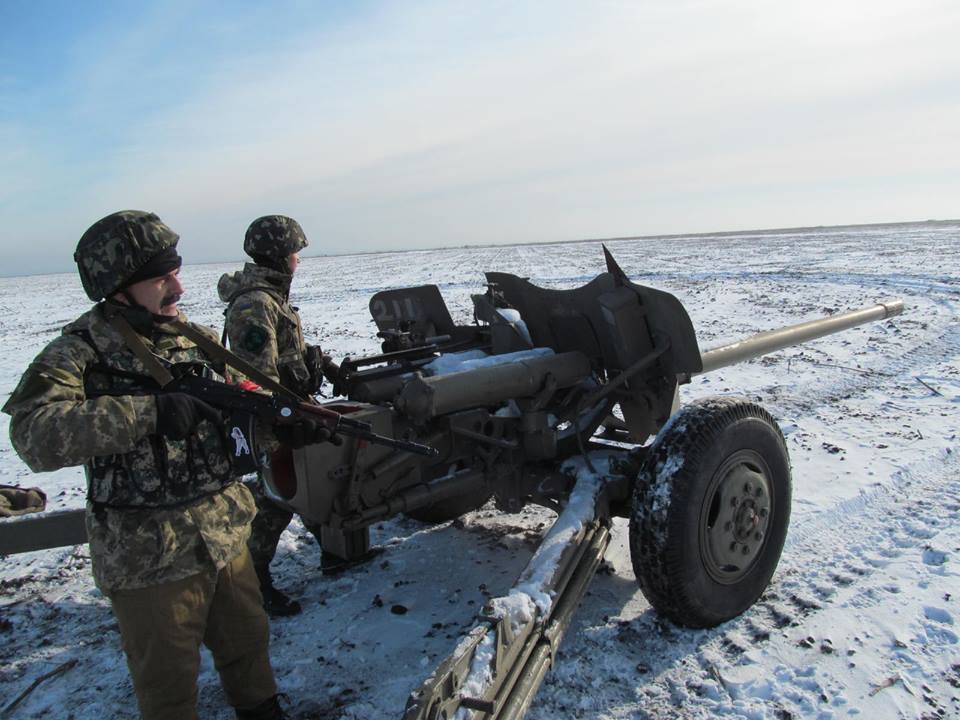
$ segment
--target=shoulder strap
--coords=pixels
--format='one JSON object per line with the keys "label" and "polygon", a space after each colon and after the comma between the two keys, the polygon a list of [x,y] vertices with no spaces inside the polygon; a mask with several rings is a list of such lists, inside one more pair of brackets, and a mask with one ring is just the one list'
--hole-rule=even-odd
{"label": "shoulder strap", "polygon": [[139,373],[122,370],[111,366],[107,361],[100,349],[96,344],[90,332],[87,328],[80,328],[69,332],[69,335],[76,337],[84,341],[95,353],[97,357],[97,362],[86,366],[86,372],[93,372],[111,377],[122,378],[137,381],[141,383],[148,383],[156,380],[150,375],[146,375]]}
{"label": "shoulder strap", "polygon": [[83,340],[94,352],[100,364],[106,366],[107,364],[102,352],[94,340],[89,328],[81,327],[69,331],[69,335]]}
{"label": "shoulder strap", "polygon": [[165,387],[174,380],[173,376],[170,372],[154,355],[146,346],[141,338],[133,329],[125,318],[118,314],[113,314],[108,321],[120,334],[127,346],[141,362],[147,371],[161,387]]}

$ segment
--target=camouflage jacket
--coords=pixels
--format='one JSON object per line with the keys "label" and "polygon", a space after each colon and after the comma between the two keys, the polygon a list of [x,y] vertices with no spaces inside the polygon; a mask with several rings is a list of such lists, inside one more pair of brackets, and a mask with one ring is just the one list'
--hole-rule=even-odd
{"label": "camouflage jacket", "polygon": [[225,314],[225,335],[232,351],[264,373],[273,380],[302,395],[310,395],[319,391],[324,367],[329,366],[330,358],[305,344],[298,310],[290,304],[288,297],[292,276],[248,262],[241,271],[225,274],[219,279],[218,290],[221,299],[229,304]]}
{"label": "camouflage jacket", "polygon": [[[84,464],[88,488],[87,526],[95,579],[102,590],[142,587],[219,569],[242,551],[254,512],[251,494],[233,477],[224,431],[211,423],[201,423],[191,437],[182,441],[167,440],[156,433],[156,402],[152,395],[123,393],[141,389],[146,371],[107,319],[107,312],[117,307],[102,302],[68,326],[32,362],[2,410],[11,415],[10,434],[15,450],[34,472]],[[123,312],[154,354],[173,362],[206,360],[194,343],[154,322],[148,315],[127,309]]]}

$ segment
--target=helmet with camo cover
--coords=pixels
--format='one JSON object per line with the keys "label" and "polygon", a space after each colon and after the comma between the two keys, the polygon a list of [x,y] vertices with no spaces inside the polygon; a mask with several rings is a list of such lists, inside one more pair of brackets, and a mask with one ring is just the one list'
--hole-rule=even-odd
{"label": "helmet with camo cover", "polygon": [[94,223],[81,237],[74,255],[84,290],[92,300],[97,301],[110,296],[127,285],[140,269],[160,253],[176,246],[179,236],[160,220],[156,214],[137,210],[126,210],[113,213]]}
{"label": "helmet with camo cover", "polygon": [[282,260],[308,246],[308,241],[299,223],[295,220],[289,217],[281,215],[268,215],[255,219],[246,231],[244,243],[244,251],[253,258],[269,258],[275,260]]}

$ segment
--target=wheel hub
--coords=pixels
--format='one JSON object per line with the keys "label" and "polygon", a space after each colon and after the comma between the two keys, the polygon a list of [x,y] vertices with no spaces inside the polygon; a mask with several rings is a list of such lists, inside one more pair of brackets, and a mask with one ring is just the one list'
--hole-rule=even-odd
{"label": "wheel hub", "polygon": [[712,577],[720,583],[735,583],[748,572],[759,555],[766,538],[772,501],[770,481],[763,462],[751,452],[744,451],[729,458],[717,471],[705,500],[701,532],[701,549],[704,553],[705,567]]}
{"label": "wheel hub", "polygon": [[751,498],[740,505],[735,514],[733,523],[734,525],[733,531],[737,540],[743,542],[747,542],[760,523],[760,518],[757,507]]}

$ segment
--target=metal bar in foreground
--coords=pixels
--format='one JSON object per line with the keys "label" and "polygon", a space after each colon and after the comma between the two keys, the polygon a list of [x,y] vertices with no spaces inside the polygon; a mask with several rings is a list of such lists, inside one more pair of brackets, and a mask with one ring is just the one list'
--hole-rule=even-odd
{"label": "metal bar in foreground", "polygon": [[27,515],[0,521],[0,555],[8,555],[86,543],[85,510],[78,509],[50,512],[33,515]]}
{"label": "metal bar in foreground", "polygon": [[[593,478],[596,483],[589,512],[572,500],[561,514],[508,594],[489,603],[476,626],[461,639],[457,647],[409,698],[402,720],[521,720],[528,710],[549,668],[574,614],[601,562],[610,539],[608,527],[596,514],[599,494],[604,492],[603,483]],[[550,573],[544,573],[544,564],[556,561]],[[548,609],[542,607],[543,597],[552,598]],[[528,591],[541,599],[541,605],[536,604]],[[545,577],[532,585],[530,580]]]}

